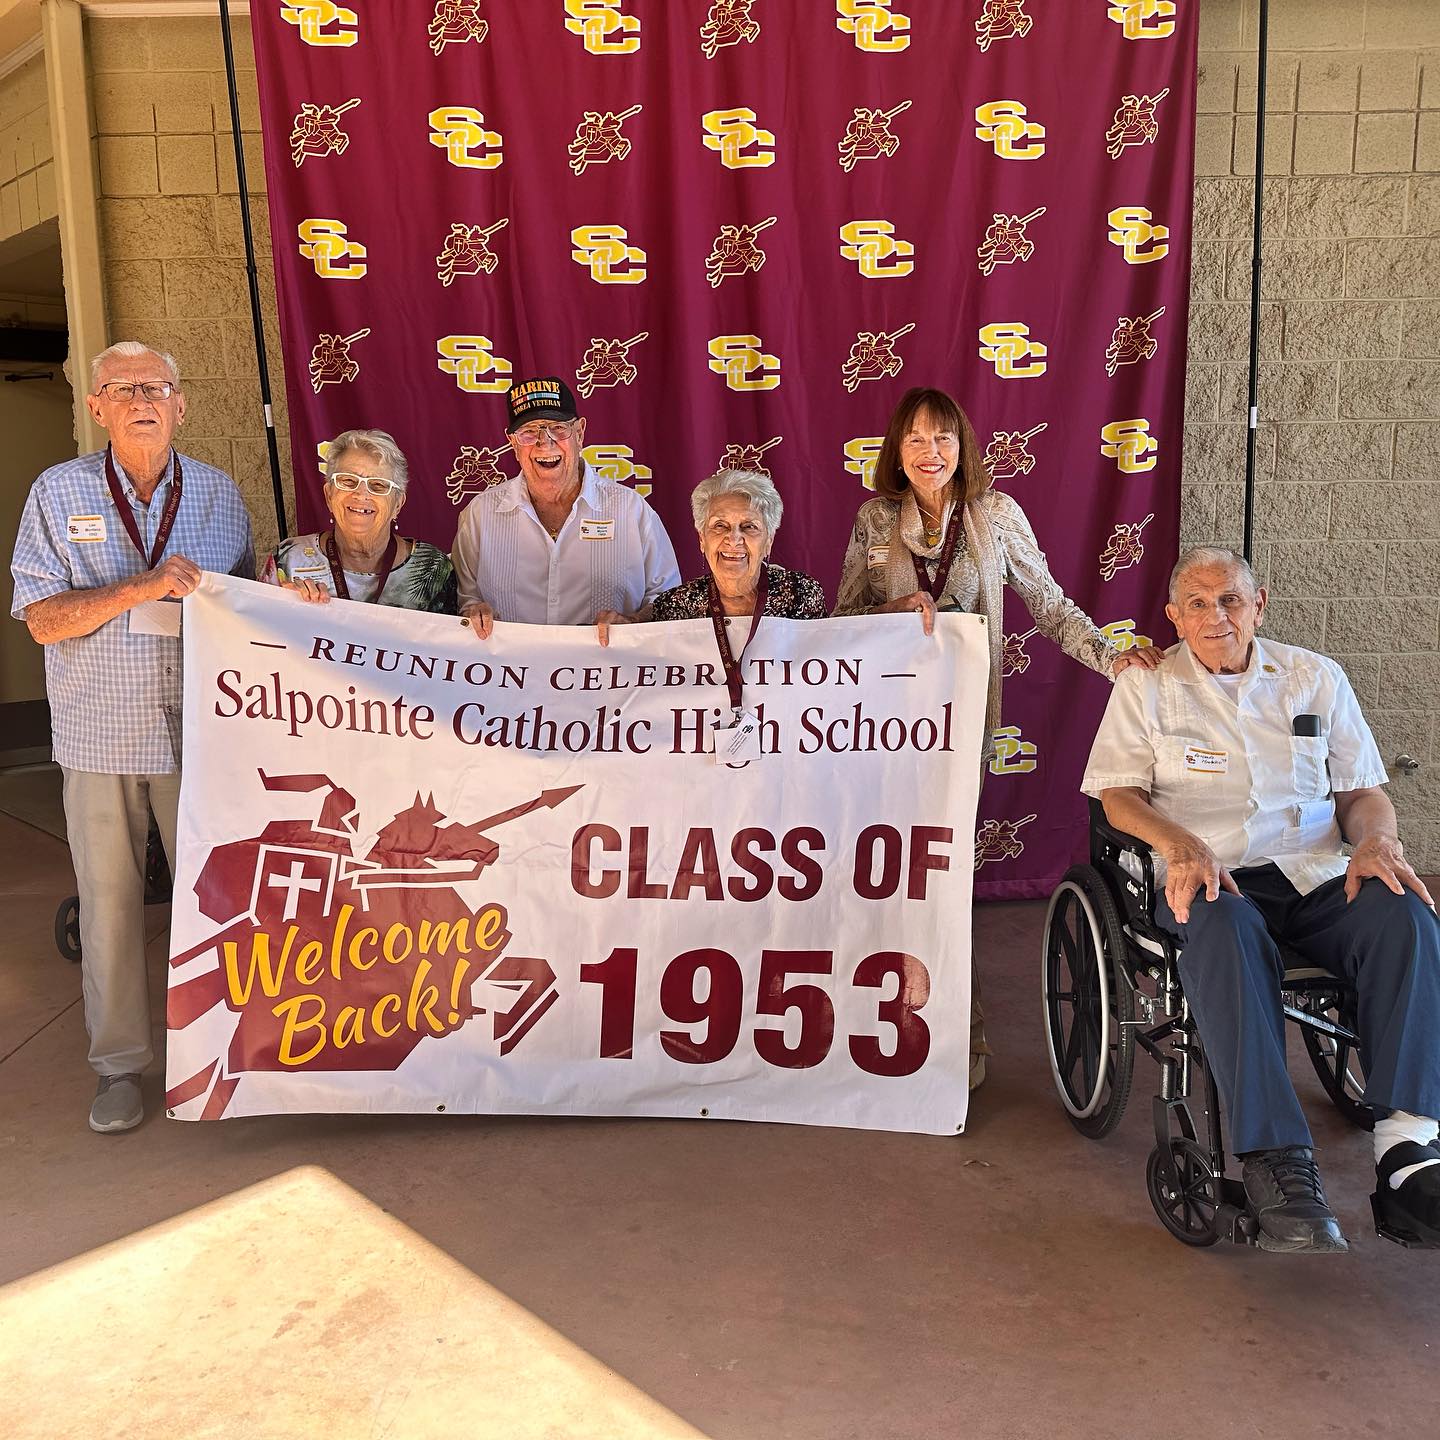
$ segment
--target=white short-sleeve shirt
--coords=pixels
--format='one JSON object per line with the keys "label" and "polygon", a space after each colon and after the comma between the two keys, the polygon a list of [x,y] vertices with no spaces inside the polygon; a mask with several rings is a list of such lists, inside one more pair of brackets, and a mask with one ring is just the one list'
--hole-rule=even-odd
{"label": "white short-sleeve shirt", "polygon": [[[1173,648],[1154,672],[1132,666],[1119,676],[1094,742],[1081,789],[1098,798],[1106,788],[1132,787],[1145,790],[1157,811],[1202,839],[1227,869],[1273,861],[1302,894],[1346,871],[1333,793],[1383,785],[1388,779],[1377,747],[1344,671],[1335,661],[1304,649],[1256,639],[1248,668],[1237,682],[1223,682],[1198,663],[1185,643]],[[1321,733],[1313,738],[1292,733],[1295,715],[1318,715]]]}

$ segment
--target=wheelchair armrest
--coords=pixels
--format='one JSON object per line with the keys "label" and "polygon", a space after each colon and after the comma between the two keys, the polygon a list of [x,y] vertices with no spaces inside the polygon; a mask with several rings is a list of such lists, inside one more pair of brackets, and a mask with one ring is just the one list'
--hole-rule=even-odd
{"label": "wheelchair armrest", "polygon": [[1140,867],[1140,882],[1143,888],[1142,907],[1147,917],[1152,913],[1155,895],[1154,863],[1150,846],[1143,841],[1111,824],[1106,818],[1102,803],[1098,798],[1088,797],[1091,833],[1090,844],[1092,863],[1107,860],[1118,862],[1120,855],[1127,853],[1135,856]]}

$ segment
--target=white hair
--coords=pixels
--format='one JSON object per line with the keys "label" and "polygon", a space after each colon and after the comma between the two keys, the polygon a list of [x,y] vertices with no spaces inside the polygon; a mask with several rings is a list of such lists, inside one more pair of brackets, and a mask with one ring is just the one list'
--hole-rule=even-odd
{"label": "white hair", "polygon": [[753,471],[724,469],[701,482],[692,493],[692,515],[697,532],[702,532],[711,507],[717,500],[730,495],[736,495],[746,499],[758,514],[769,536],[773,539],[780,526],[783,513],[783,501],[772,480],[766,476]]}
{"label": "white hair", "polygon": [[1252,595],[1258,595],[1259,586],[1255,575],[1249,563],[1242,555],[1228,548],[1204,545],[1189,547],[1181,553],[1170,575],[1168,590],[1168,597],[1171,604],[1178,604],[1179,585],[1184,575],[1193,569],[1204,567],[1223,567],[1234,570],[1249,586]]}
{"label": "white hair", "polygon": [[403,493],[408,487],[408,465],[404,455],[391,435],[381,430],[371,429],[352,429],[344,432],[328,443],[324,467],[327,479],[348,451],[358,451],[386,468],[390,478]]}
{"label": "white hair", "polygon": [[172,383],[178,387],[180,382],[179,367],[173,356],[135,340],[124,340],[111,345],[93,358],[90,363],[91,385],[91,394],[98,393],[99,375],[108,361],[122,359],[131,360],[144,356],[152,356],[159,360],[169,373]]}

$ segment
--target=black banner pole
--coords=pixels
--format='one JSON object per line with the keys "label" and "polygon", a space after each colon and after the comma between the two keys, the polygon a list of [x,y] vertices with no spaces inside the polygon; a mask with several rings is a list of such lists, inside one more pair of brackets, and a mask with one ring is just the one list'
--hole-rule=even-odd
{"label": "black banner pole", "polygon": [[1268,37],[1268,0],[1260,0],[1258,24],[1258,41],[1254,189],[1248,405],[1244,501],[1243,553],[1247,561],[1252,559],[1258,402],[1263,223],[1264,158]]}
{"label": "black banner pole", "polygon": [[247,274],[261,396],[279,539],[288,533],[277,440],[273,417],[272,400],[248,193],[228,0],[219,0],[219,7],[236,165],[239,207],[243,232]]}

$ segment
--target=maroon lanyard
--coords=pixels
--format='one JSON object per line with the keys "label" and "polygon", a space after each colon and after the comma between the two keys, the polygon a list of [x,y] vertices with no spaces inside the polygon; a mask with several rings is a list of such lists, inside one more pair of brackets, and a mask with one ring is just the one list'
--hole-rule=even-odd
{"label": "maroon lanyard", "polygon": [[[325,531],[321,537],[321,544],[329,564],[336,594],[339,599],[351,599],[332,531]],[[377,577],[377,584],[372,603],[378,603],[393,567],[398,550],[398,533],[392,531]]]}
{"label": "maroon lanyard", "polygon": [[737,711],[741,709],[743,689],[741,666],[745,654],[756,633],[768,599],[768,565],[762,561],[755,606],[748,635],[738,658],[731,651],[720,594],[712,577],[708,582],[709,607],[732,706]]}
{"label": "maroon lanyard", "polygon": [[953,505],[933,583],[928,577],[925,561],[912,551],[911,555],[919,587],[937,600],[943,595],[958,547],[962,520],[962,502],[957,500]]}
{"label": "maroon lanyard", "polygon": [[179,453],[172,452],[174,468],[170,491],[166,501],[152,547],[147,555],[128,497],[123,490],[113,462],[111,448],[107,444],[104,465],[107,484],[123,525],[133,546],[148,569],[154,569],[164,551],[177,515],[182,496],[183,480]]}

